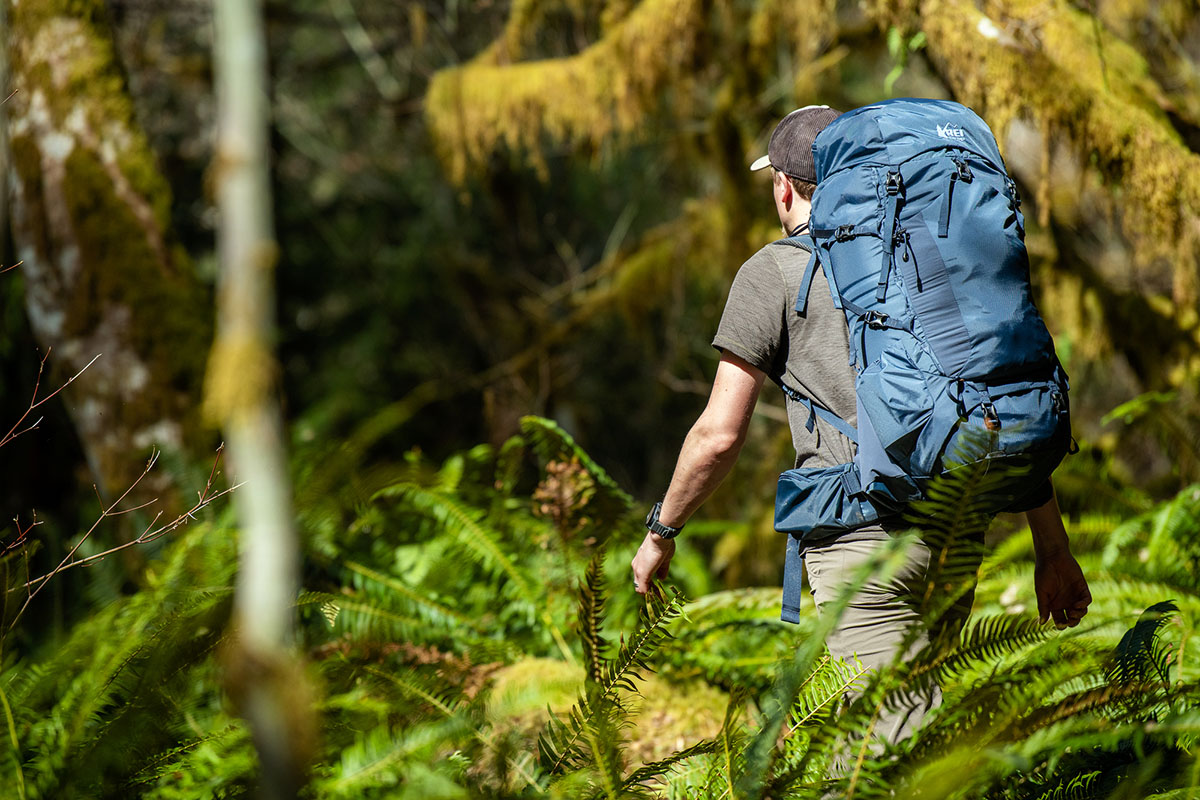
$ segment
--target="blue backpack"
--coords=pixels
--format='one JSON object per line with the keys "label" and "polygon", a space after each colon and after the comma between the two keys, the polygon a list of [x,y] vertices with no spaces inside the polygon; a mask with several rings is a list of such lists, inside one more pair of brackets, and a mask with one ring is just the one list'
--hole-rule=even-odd
{"label": "blue backpack", "polygon": [[818,184],[812,201],[810,240],[783,240],[811,253],[795,307],[803,315],[815,268],[823,269],[836,307],[844,311],[849,329],[850,361],[856,369],[857,429],[788,386],[783,389],[818,417],[833,425],[858,444],[854,461],[834,468],[793,469],[781,474],[776,497],[775,528],[791,534],[785,566],[784,620],[798,622],[801,544],[902,515],[911,502],[924,499],[931,482],[950,470],[966,466],[1002,467],[998,483],[982,501],[985,511],[1025,510],[1071,446],[1067,378],[1057,359],[1051,337],[1032,300],[1019,196],[987,125],[969,109],[955,102],[898,98],[842,114],[817,136],[813,148]]}

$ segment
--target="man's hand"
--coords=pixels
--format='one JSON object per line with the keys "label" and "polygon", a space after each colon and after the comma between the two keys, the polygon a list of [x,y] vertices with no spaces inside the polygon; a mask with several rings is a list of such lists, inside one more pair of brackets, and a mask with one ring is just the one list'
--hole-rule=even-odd
{"label": "man's hand", "polygon": [[663,579],[667,577],[670,562],[675,552],[676,544],[675,539],[664,539],[647,530],[646,536],[631,564],[634,576],[635,590],[640,594],[646,594],[650,589],[654,578]]}
{"label": "man's hand", "polygon": [[1040,623],[1052,618],[1058,627],[1075,627],[1085,615],[1092,598],[1084,575],[1076,560],[1068,551],[1039,559],[1035,566],[1035,587]]}

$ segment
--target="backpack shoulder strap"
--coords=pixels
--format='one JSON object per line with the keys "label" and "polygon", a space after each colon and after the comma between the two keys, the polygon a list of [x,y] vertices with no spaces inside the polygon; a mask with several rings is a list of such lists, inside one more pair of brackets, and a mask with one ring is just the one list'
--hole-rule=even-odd
{"label": "backpack shoulder strap", "polygon": [[775,244],[782,244],[794,247],[810,254],[808,259],[799,288],[795,305],[796,312],[802,315],[806,314],[808,297],[818,260],[815,251],[807,237],[802,234],[778,240]]}

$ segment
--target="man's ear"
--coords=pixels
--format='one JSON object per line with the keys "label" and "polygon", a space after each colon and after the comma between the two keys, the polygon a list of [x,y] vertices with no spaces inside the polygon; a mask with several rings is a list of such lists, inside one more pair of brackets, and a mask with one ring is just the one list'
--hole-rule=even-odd
{"label": "man's ear", "polygon": [[781,173],[776,173],[781,177],[782,188],[781,201],[785,209],[790,211],[794,200],[794,188],[790,180]]}

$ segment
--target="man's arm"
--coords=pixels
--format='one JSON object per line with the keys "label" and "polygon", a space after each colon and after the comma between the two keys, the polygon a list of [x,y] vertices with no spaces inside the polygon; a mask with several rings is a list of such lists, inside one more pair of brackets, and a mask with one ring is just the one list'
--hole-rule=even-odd
{"label": "man's arm", "polygon": [[[743,444],[754,407],[765,376],[764,372],[726,350],[722,355],[707,406],[690,430],[685,440],[660,512],[660,522],[671,527],[680,527],[713,492],[732,468]],[[654,577],[665,578],[675,549],[675,540],[665,540],[649,531],[632,562],[636,592],[643,594],[647,592]]]}
{"label": "man's arm", "polygon": [[1085,578],[1077,562],[1070,552],[1068,538],[1054,494],[1041,506],[1025,513],[1032,534],[1035,554],[1035,587],[1040,622],[1052,618],[1057,625],[1074,627],[1085,615],[1092,598]]}

